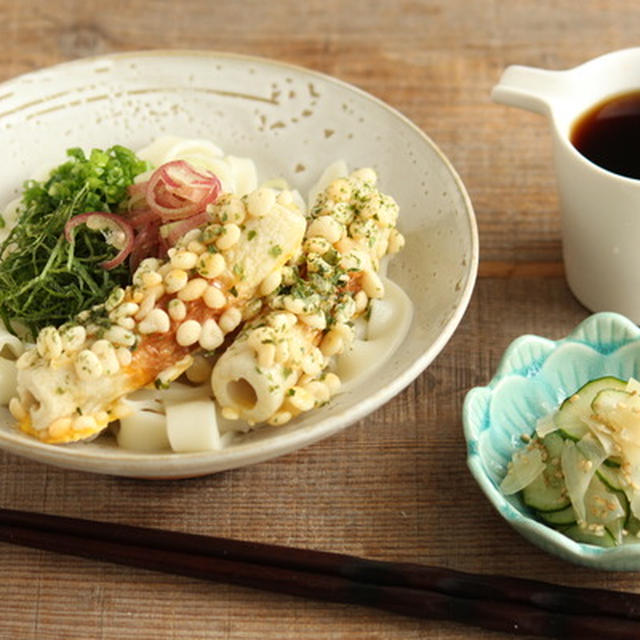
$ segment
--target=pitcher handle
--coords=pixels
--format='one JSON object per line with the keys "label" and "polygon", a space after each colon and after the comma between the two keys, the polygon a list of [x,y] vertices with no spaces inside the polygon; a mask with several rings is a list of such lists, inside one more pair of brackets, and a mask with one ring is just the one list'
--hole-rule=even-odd
{"label": "pitcher handle", "polygon": [[508,67],[503,73],[498,84],[492,89],[491,98],[496,102],[520,108],[547,116],[551,110],[551,103],[556,99],[566,94],[568,89],[566,71],[555,71],[517,65]]}

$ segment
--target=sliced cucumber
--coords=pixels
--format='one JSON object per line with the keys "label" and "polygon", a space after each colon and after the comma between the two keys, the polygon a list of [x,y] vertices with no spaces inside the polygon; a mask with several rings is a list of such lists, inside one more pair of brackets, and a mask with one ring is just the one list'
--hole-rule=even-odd
{"label": "sliced cucumber", "polygon": [[617,466],[607,466],[606,461],[600,467],[596,473],[597,478],[604,484],[607,489],[612,491],[618,498],[625,512],[625,516],[622,524],[626,530],[632,517],[629,500],[625,492],[624,488],[626,484],[619,465]]}
{"label": "sliced cucumber", "polygon": [[569,507],[556,511],[546,512],[538,512],[537,514],[539,518],[546,523],[556,527],[570,525],[576,523],[576,515],[572,505],[567,506]]}
{"label": "sliced cucumber", "polygon": [[541,443],[546,451],[546,461],[544,471],[540,474],[528,485],[522,491],[523,502],[532,509],[541,513],[560,511],[571,505],[567,494],[560,464],[560,459],[564,440],[556,431],[544,436]]}
{"label": "sliced cucumber", "polygon": [[566,398],[556,413],[554,420],[561,434],[565,437],[578,442],[588,431],[588,427],[584,424],[584,420],[592,415],[592,403],[597,395],[603,390],[625,390],[627,383],[621,379],[611,376],[606,376],[588,382],[572,395]]}
{"label": "sliced cucumber", "polygon": [[623,492],[624,480],[619,466],[617,467],[612,467],[603,463],[596,472],[598,477],[608,489],[618,492]]}
{"label": "sliced cucumber", "polygon": [[561,530],[562,532],[569,537],[578,542],[595,545],[601,547],[611,547],[616,546],[615,540],[611,533],[605,528],[600,535],[591,531],[576,524],[575,524]]}
{"label": "sliced cucumber", "polygon": [[623,492],[612,490],[595,475],[592,479],[584,498],[588,525],[604,525],[618,545],[622,542],[622,532],[629,515],[628,508],[628,502]]}
{"label": "sliced cucumber", "polygon": [[613,538],[616,544],[619,545],[623,543],[625,538],[626,533],[625,524],[625,517],[620,517],[607,525],[606,529]]}
{"label": "sliced cucumber", "polygon": [[532,509],[539,512],[553,512],[561,510],[567,507],[570,503],[557,459],[547,464],[544,471],[532,482],[522,490],[522,497],[525,504]]}
{"label": "sliced cucumber", "polygon": [[548,458],[550,461],[561,456],[564,439],[559,433],[555,432],[551,432],[545,436],[542,440],[542,442],[546,449],[548,454]]}
{"label": "sliced cucumber", "polygon": [[632,542],[640,542],[640,520],[631,513],[625,524],[625,528],[627,532],[627,541]]}

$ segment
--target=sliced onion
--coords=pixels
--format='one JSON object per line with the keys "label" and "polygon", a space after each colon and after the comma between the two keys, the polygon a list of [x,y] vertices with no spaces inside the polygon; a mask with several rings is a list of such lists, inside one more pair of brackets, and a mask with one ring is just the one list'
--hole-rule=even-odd
{"label": "sliced onion", "polygon": [[139,229],[148,225],[149,224],[160,224],[160,217],[155,212],[147,208],[145,209],[137,209],[132,211],[129,218],[129,222],[134,229]]}
{"label": "sliced onion", "polygon": [[158,232],[157,257],[162,258],[166,258],[168,251],[173,245],[168,243],[168,241],[164,238],[163,238],[158,229]]}
{"label": "sliced onion", "polygon": [[155,212],[166,222],[182,219],[201,212],[206,208],[207,204],[214,202],[219,194],[221,187],[220,182],[215,175],[207,171],[197,171],[186,162],[181,160],[169,162],[161,166],[153,173],[146,186],[146,199],[149,207]]}
{"label": "sliced onion", "polygon": [[585,503],[590,506],[586,511],[586,524],[608,524],[626,515],[625,511],[620,501],[619,494],[612,491],[600,480],[597,477],[591,481],[585,495]]}
{"label": "sliced onion", "polygon": [[636,379],[632,377],[627,381],[626,391],[629,393],[638,395],[640,392],[640,381],[636,380]]}
{"label": "sliced onion", "polygon": [[530,484],[544,471],[545,467],[542,457],[542,453],[539,447],[530,447],[517,451],[513,456],[512,461],[507,473],[500,486],[500,488],[505,495],[509,495],[517,493]]}
{"label": "sliced onion", "polygon": [[128,186],[127,190],[130,196],[132,197],[145,194],[147,181],[138,182],[134,183]]}
{"label": "sliced onion", "polygon": [[617,455],[619,448],[612,432],[609,427],[594,418],[589,416],[583,418],[583,422],[590,430],[593,435],[598,441],[605,451],[608,457]]}
{"label": "sliced onion", "polygon": [[160,257],[159,234],[159,223],[150,223],[136,234],[129,261],[129,268],[133,274],[142,260],[148,257]]}
{"label": "sliced onion", "polygon": [[221,190],[221,185],[217,176],[206,170],[196,170],[188,163],[182,160],[176,160],[164,164],[154,171],[148,180],[134,184],[129,187],[129,222],[136,232],[130,263],[130,267],[133,272],[145,257],[164,257],[168,249],[176,243],[187,232],[208,222],[210,217],[206,210],[208,204],[215,202]]}
{"label": "sliced onion", "polygon": [[[636,491],[630,486],[625,488],[625,493],[629,501],[632,514],[637,518],[640,518],[640,492]],[[636,483],[637,477],[632,474],[631,481]]]}
{"label": "sliced onion", "polygon": [[568,440],[564,440],[561,456],[561,467],[565,480],[568,495],[579,521],[586,522],[585,494],[594,475],[607,456],[599,442],[588,433],[577,444]]}
{"label": "sliced onion", "polygon": [[118,249],[118,254],[112,259],[103,262],[99,265],[108,270],[117,266],[123,262],[132,251],[134,239],[134,230],[130,223],[120,215],[102,212],[87,212],[73,217],[67,221],[64,230],[65,237],[69,242],[73,242],[73,229],[79,225],[85,224],[89,229],[101,231],[105,236],[106,243]]}
{"label": "sliced onion", "polygon": [[539,418],[536,424],[536,432],[539,437],[543,438],[547,435],[557,430],[558,428],[554,419],[554,414],[552,413]]}
{"label": "sliced onion", "polygon": [[136,210],[140,207],[146,206],[146,190],[148,179],[143,181],[130,184],[127,190],[128,192],[129,198],[127,202],[127,208],[130,213]]}

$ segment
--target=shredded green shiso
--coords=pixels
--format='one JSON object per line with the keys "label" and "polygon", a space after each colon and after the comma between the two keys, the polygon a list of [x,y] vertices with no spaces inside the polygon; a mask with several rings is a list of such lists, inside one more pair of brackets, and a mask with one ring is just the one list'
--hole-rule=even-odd
{"label": "shredded green shiso", "polygon": [[105,150],[93,149],[87,157],[79,147],[67,150],[68,160],[53,170],[44,182],[30,180],[25,183],[16,224],[0,247],[0,316],[8,329],[15,333],[22,328],[34,338],[42,327],[49,325],[59,326],[80,312],[104,301],[114,287],[127,285],[131,276],[126,262],[108,271],[98,265],[116,256],[117,250],[107,243],[103,234],[81,225],[74,229],[74,242],[68,242],[64,235],[65,224],[72,216],[93,211],[115,213],[127,195],[127,187],[132,184],[135,176],[147,170],[148,165],[127,148],[117,145]]}

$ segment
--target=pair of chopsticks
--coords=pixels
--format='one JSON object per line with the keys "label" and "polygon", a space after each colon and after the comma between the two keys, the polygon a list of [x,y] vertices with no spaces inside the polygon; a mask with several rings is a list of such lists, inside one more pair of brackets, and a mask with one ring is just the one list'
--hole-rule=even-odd
{"label": "pair of chopsticks", "polygon": [[292,548],[169,531],[5,509],[0,509],[0,541],[135,567],[331,602],[362,605],[417,618],[449,620],[498,631],[547,637],[615,640],[640,638],[640,594],[553,585],[542,582],[502,576],[477,575],[441,568],[405,563],[374,561],[347,555]]}

